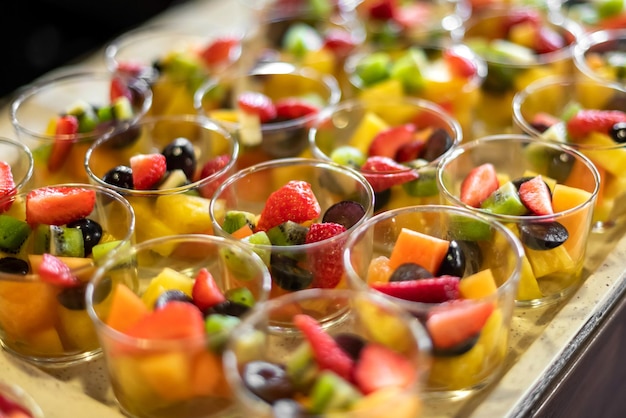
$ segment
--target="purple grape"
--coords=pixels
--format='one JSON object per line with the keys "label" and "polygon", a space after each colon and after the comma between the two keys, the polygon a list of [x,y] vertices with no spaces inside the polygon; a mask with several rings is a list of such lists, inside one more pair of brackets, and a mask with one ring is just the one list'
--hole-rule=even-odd
{"label": "purple grape", "polygon": [[353,201],[341,201],[334,204],[326,210],[323,216],[322,222],[327,223],[327,222],[341,224],[347,229],[349,229],[365,216],[365,209],[360,203]]}
{"label": "purple grape", "polygon": [[295,390],[285,370],[278,365],[264,361],[251,361],[244,366],[243,373],[243,379],[244,383],[248,389],[260,398],[270,403],[272,403],[280,399],[290,398],[294,395]]}

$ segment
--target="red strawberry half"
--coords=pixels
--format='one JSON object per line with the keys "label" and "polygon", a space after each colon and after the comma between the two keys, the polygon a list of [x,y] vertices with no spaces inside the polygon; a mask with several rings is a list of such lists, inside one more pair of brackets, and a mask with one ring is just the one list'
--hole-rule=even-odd
{"label": "red strawberry half", "polygon": [[96,198],[96,194],[94,190],[77,187],[61,186],[50,186],[36,189],[28,193],[26,199],[26,220],[29,224],[64,225],[74,221],[88,216],[94,209]]}
{"label": "red strawberry half", "polygon": [[322,370],[330,370],[346,380],[351,382],[354,368],[354,361],[338,344],[333,337],[323,330],[319,322],[309,315],[303,314],[294,315],[293,321],[294,325],[302,332],[312,348],[313,354],[318,366]]}
{"label": "red strawberry half", "polygon": [[440,303],[459,298],[459,278],[452,276],[440,276],[442,277],[392,282],[376,282],[371,285],[372,288],[386,294],[400,299],[417,302],[428,303]]}
{"label": "red strawberry half", "polygon": [[361,168],[361,172],[368,181],[375,192],[383,191],[395,186],[417,179],[419,175],[417,171],[410,168],[397,162],[391,158],[382,156],[373,156],[368,158]]}
{"label": "red strawberry half", "polygon": [[433,309],[429,314],[426,324],[435,348],[440,349],[448,349],[457,346],[474,337],[481,331],[494,309],[493,303],[485,302],[480,303],[469,301],[459,301],[440,306]]}
{"label": "red strawberry half", "polygon": [[165,156],[159,153],[153,153],[151,154],[142,154],[136,155],[130,158],[130,166],[132,170],[133,185],[136,190],[149,190],[159,182],[163,177],[167,168],[166,160]]}
{"label": "red strawberry half", "polygon": [[[344,243],[344,239],[338,239],[327,243],[309,251],[308,256],[311,261],[311,266],[314,277],[312,287],[321,288],[335,288],[339,283],[343,275],[342,252]],[[327,223],[315,223],[310,226],[305,238],[305,243],[308,244],[327,240],[346,231],[346,228],[342,225],[335,223],[325,222]]]}
{"label": "red strawberry half", "polygon": [[355,47],[355,42],[350,33],[346,31],[338,29],[334,30],[331,29],[324,37],[323,47],[333,52],[334,55],[341,58],[348,56]]}
{"label": "red strawberry half", "polygon": [[241,44],[239,38],[232,36],[224,36],[216,39],[208,45],[200,52],[200,56],[208,67],[213,68],[226,65],[236,60],[241,51]]}
{"label": "red strawberry half", "polygon": [[409,387],[415,382],[417,375],[415,367],[407,358],[385,346],[374,343],[369,343],[361,351],[354,373],[354,379],[360,390],[366,395],[381,389],[392,387],[403,388]]}
{"label": "red strawberry half", "polygon": [[198,272],[195,278],[194,284],[192,288],[192,298],[195,305],[202,311],[203,311],[226,300],[225,296],[220,289],[211,273],[206,268],[202,268]]}
{"label": "red strawberry half", "polygon": [[114,102],[121,97],[125,97],[132,102],[133,98],[132,92],[124,80],[120,77],[114,77],[111,79],[110,92],[110,101]]}
{"label": "red strawberry half", "polygon": [[265,94],[258,92],[249,91],[241,94],[238,98],[238,105],[240,109],[249,114],[258,115],[262,124],[274,120],[277,116],[276,107],[270,98]]}
{"label": "red strawberry half", "polygon": [[495,191],[499,188],[499,182],[495,168],[491,163],[485,163],[472,169],[463,181],[461,185],[460,196],[460,200],[467,205],[474,207],[480,207],[481,203]]}
{"label": "red strawberry half", "polygon": [[547,185],[540,174],[522,183],[519,187],[519,197],[523,204],[535,215],[544,215],[553,214],[553,211],[551,197],[551,193]]}
{"label": "red strawberry half", "polygon": [[70,267],[59,258],[45,252],[42,257],[42,261],[38,268],[38,273],[42,281],[64,287],[72,287],[81,284],[81,281],[72,274]]}
{"label": "red strawberry half", "polygon": [[301,223],[315,219],[319,217],[321,213],[321,208],[311,188],[310,184],[304,181],[300,181],[292,180],[279,189],[270,194],[262,211],[256,229],[258,231],[266,231],[289,220],[297,223]]}
{"label": "red strawberry half", "polygon": [[380,131],[374,138],[370,144],[368,151],[368,156],[382,156],[394,159],[400,148],[408,143],[412,142],[415,138],[416,127],[412,124],[403,124],[405,125],[396,126]]}
{"label": "red strawberry half", "polygon": [[472,59],[452,49],[448,48],[443,50],[442,57],[451,73],[458,77],[465,78],[473,77],[477,72],[477,67],[475,63]]}
{"label": "red strawberry half", "polygon": [[566,125],[568,134],[573,140],[578,139],[583,139],[592,132],[599,132],[607,134],[614,125],[619,122],[626,122],[626,113],[618,110],[606,110],[584,109],[577,112],[573,117],[568,120]]}
{"label": "red strawberry half", "polygon": [[7,211],[11,206],[13,201],[12,197],[17,193],[16,187],[12,173],[11,166],[6,162],[0,160],[0,213]]}
{"label": "red strawberry half", "polygon": [[277,100],[275,104],[276,112],[276,118],[284,120],[291,120],[315,114],[319,112],[319,108],[308,101],[294,97]]}
{"label": "red strawberry half", "polygon": [[66,160],[75,140],[73,136],[78,133],[79,123],[77,118],[72,115],[67,115],[57,118],[55,132],[56,137],[54,141],[48,161],[48,170],[54,172],[60,169]]}
{"label": "red strawberry half", "polygon": [[[200,174],[197,180],[205,179],[223,170],[230,162],[230,156],[225,154],[216,157],[206,162],[201,169]],[[218,187],[229,174],[230,173],[225,172],[221,175],[217,176],[212,180],[200,187],[199,190],[200,195],[205,198],[212,198]]]}

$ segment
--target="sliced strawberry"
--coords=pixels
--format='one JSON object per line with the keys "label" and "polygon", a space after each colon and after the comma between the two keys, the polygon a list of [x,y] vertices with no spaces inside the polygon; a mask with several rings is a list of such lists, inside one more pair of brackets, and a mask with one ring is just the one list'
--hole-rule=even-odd
{"label": "sliced strawberry", "polygon": [[361,351],[354,373],[354,381],[362,392],[366,395],[387,388],[405,388],[411,386],[415,381],[417,377],[415,366],[407,358],[387,347],[376,343],[368,343]]}
{"label": "sliced strawberry", "polygon": [[276,112],[276,118],[284,120],[290,120],[316,114],[321,109],[313,104],[305,100],[300,99],[296,97],[291,97],[277,100],[275,104]]}
{"label": "sliced strawberry", "polygon": [[543,112],[539,112],[533,116],[531,122],[531,126],[536,130],[541,133],[545,131],[552,126],[556,124],[561,122],[561,120],[555,116],[548,113]]}
{"label": "sliced strawberry", "polygon": [[607,134],[614,125],[619,122],[626,122],[626,113],[618,110],[606,110],[584,109],[577,112],[573,117],[568,120],[566,124],[568,135],[574,140],[584,138],[592,132],[599,132]]}
{"label": "sliced strawberry", "polygon": [[133,185],[136,190],[149,190],[159,182],[163,177],[167,170],[166,157],[159,153],[154,153],[150,154],[143,154],[135,155],[130,158],[130,166],[132,171]]}
{"label": "sliced strawberry", "polygon": [[195,305],[187,302],[177,301],[174,300],[169,302],[159,309],[151,312],[142,318],[124,332],[131,337],[148,339],[165,340],[192,338],[196,337],[200,338],[205,335],[203,315]]}
{"label": "sliced strawberry", "polygon": [[310,316],[305,314],[298,314],[293,317],[293,323],[302,333],[312,348],[313,354],[318,366],[322,370],[330,370],[348,381],[351,381],[354,369],[354,361],[338,344],[332,336],[325,332],[317,320]]}
{"label": "sliced strawberry", "polygon": [[445,48],[442,53],[442,57],[448,69],[454,76],[462,78],[470,78],[475,76],[478,69],[476,64],[470,57],[466,56],[452,48]]}
{"label": "sliced strawberry", "polygon": [[540,174],[522,183],[519,187],[519,197],[523,204],[535,215],[543,215],[554,214],[551,199],[551,193],[547,185]]}
{"label": "sliced strawberry", "polygon": [[274,120],[277,116],[276,108],[272,100],[266,95],[259,92],[248,91],[241,94],[238,98],[238,107],[245,112],[251,114],[258,115],[262,124]]}
{"label": "sliced strawberry", "polygon": [[427,25],[429,20],[433,18],[432,5],[419,2],[414,2],[411,4],[405,4],[395,10],[393,14],[393,20],[402,28],[409,30],[413,28],[418,28]]}
{"label": "sliced strawberry", "polygon": [[[314,277],[311,287],[322,288],[335,288],[340,282],[344,272],[342,260],[342,250],[346,240],[338,239],[320,246],[312,250],[307,253],[309,259],[312,263],[311,267]],[[311,224],[305,238],[305,243],[308,244],[327,240],[346,231],[344,226],[336,223],[327,222]]]}
{"label": "sliced strawberry", "polygon": [[391,282],[376,282],[370,285],[372,288],[390,296],[405,300],[426,303],[441,303],[459,298],[459,278],[452,276],[443,276],[433,278]]}
{"label": "sliced strawberry", "polygon": [[545,54],[554,52],[560,50],[566,46],[565,40],[559,33],[552,29],[548,27],[543,26],[538,29],[534,45],[534,49],[537,54]]}
{"label": "sliced strawberry", "polygon": [[78,133],[79,123],[75,115],[65,115],[58,118],[56,122],[55,135],[56,135],[48,160],[48,170],[54,172],[58,170],[62,167],[66,160],[75,140],[74,136]]}
{"label": "sliced strawberry", "polygon": [[202,268],[198,272],[195,278],[194,284],[192,288],[192,298],[195,305],[202,311],[203,311],[217,304],[225,301],[226,299],[223,293],[220,289],[211,273],[206,268]]}
{"label": "sliced strawberry", "polygon": [[[225,154],[216,157],[206,162],[201,169],[197,181],[203,179],[207,178],[223,170],[230,163],[230,156]],[[207,198],[212,198],[218,187],[229,174],[228,172],[225,172],[203,185],[199,187],[199,192],[202,197]]]}
{"label": "sliced strawberry", "polygon": [[368,158],[361,168],[361,172],[368,181],[375,192],[383,191],[395,186],[417,179],[419,175],[417,171],[407,166],[401,164],[390,158],[382,156],[373,156]]}
{"label": "sliced strawberry", "polygon": [[111,79],[110,92],[110,101],[114,102],[121,97],[125,97],[132,102],[133,98],[132,92],[126,83],[126,81],[121,77],[114,77]]}
{"label": "sliced strawberry", "polygon": [[541,17],[540,13],[536,10],[528,8],[518,8],[512,10],[506,15],[502,21],[502,28],[503,32],[502,36],[496,36],[499,37],[506,38],[511,28],[516,25],[529,23],[539,27],[541,23]]}
{"label": "sliced strawberry", "polygon": [[32,418],[31,412],[24,407],[18,403],[9,398],[3,394],[0,394],[0,418]]}
{"label": "sliced strawberry", "polygon": [[335,29],[336,30],[331,30],[326,34],[324,38],[323,47],[333,52],[334,55],[341,58],[348,56],[352,52],[356,46],[355,42],[351,34],[345,30]]}
{"label": "sliced strawberry", "polygon": [[116,71],[120,73],[134,77],[138,77],[142,75],[147,69],[147,65],[137,62],[128,61],[118,62]]}
{"label": "sliced strawberry", "polygon": [[489,302],[478,303],[474,301],[464,300],[454,302],[442,305],[432,309],[426,322],[426,326],[436,349],[447,349],[458,345],[477,335],[482,329],[494,309],[494,304]]}
{"label": "sliced strawberry", "polygon": [[72,274],[69,266],[59,258],[48,253],[44,253],[37,272],[42,281],[55,285],[65,287],[71,287],[76,286],[82,283],[79,279]]}
{"label": "sliced strawberry", "polygon": [[50,186],[36,189],[28,193],[26,197],[26,220],[29,224],[64,225],[90,215],[95,206],[96,196],[95,190],[86,189],[78,187],[62,186]]}
{"label": "sliced strawberry", "polygon": [[485,163],[472,169],[462,182],[460,193],[460,200],[467,205],[474,207],[480,207],[481,203],[495,191],[499,188],[499,182],[495,168],[491,163]]}
{"label": "sliced strawberry", "polygon": [[256,229],[258,231],[266,231],[273,227],[290,220],[297,223],[301,223],[315,219],[319,217],[321,213],[321,208],[314,194],[310,184],[304,181],[292,180],[274,192],[269,196],[261,213]]}
{"label": "sliced strawberry", "polygon": [[393,18],[398,7],[397,4],[397,0],[379,0],[377,1],[373,1],[369,8],[368,13],[370,19],[377,20],[389,20]]}
{"label": "sliced strawberry", "polygon": [[0,161],[0,213],[7,211],[11,206],[14,201],[10,198],[16,195],[17,191],[11,168],[10,164],[4,161]]}
{"label": "sliced strawberry", "polygon": [[394,159],[399,163],[403,163],[419,159],[426,146],[426,141],[420,139],[416,139],[399,147],[395,155]]}
{"label": "sliced strawberry", "polygon": [[198,53],[208,67],[213,68],[226,65],[236,60],[241,51],[241,43],[239,38],[234,36],[223,36],[214,40],[202,50]]}
{"label": "sliced strawberry", "polygon": [[368,151],[368,156],[382,156],[394,159],[399,148],[415,139],[416,127],[414,124],[404,124],[379,131],[370,144]]}

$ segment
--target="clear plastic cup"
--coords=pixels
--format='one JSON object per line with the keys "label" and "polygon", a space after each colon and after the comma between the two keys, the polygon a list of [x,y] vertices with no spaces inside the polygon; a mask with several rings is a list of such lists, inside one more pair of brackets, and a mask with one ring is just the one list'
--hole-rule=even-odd
{"label": "clear plastic cup", "polygon": [[28,186],[30,180],[33,173],[34,162],[32,154],[29,148],[22,143],[12,139],[0,137],[0,162],[5,163],[9,165],[15,186],[12,191],[8,190],[6,192],[11,194],[15,194],[22,189]]}
{"label": "clear plastic cup", "polygon": [[597,81],[614,82],[623,86],[626,85],[626,74],[624,74],[624,59],[626,56],[626,29],[614,29],[612,30],[601,30],[593,32],[588,32],[580,37],[574,47],[574,61],[577,71],[576,76],[580,77],[584,80],[586,78]]}

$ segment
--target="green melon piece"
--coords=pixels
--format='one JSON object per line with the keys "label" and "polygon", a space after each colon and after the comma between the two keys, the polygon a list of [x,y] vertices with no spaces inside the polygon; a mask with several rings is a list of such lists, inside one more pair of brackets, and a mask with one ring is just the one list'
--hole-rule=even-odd
{"label": "green melon piece", "polygon": [[112,106],[112,113],[117,120],[130,120],[133,116],[133,110],[132,105],[130,101],[127,97],[124,96],[117,98],[114,102]]}
{"label": "green melon piece", "polygon": [[404,89],[407,93],[415,93],[424,89],[425,85],[425,80],[421,71],[427,64],[427,58],[423,50],[415,48],[410,48],[407,52],[394,62],[391,67],[390,74],[391,78],[401,81]]}
{"label": "green melon piece", "polygon": [[17,219],[7,215],[0,215],[0,250],[10,253],[15,253],[19,252],[21,246],[27,239],[31,231],[31,229],[27,222]]}
{"label": "green melon piece", "polygon": [[227,300],[236,303],[247,306],[251,308],[255,305],[255,298],[249,288],[243,287],[236,288],[232,288],[227,290],[224,294]]}
{"label": "green melon piece", "polygon": [[481,208],[492,213],[497,214],[516,216],[520,216],[525,214],[529,211],[521,201],[516,186],[510,181],[502,185],[494,192],[481,204]]}
{"label": "green melon piece", "polygon": [[282,44],[284,50],[292,54],[297,57],[302,58],[307,52],[322,49],[323,41],[318,32],[312,27],[304,23],[297,23],[290,26],[284,36]]}
{"label": "green melon piece", "polygon": [[481,220],[469,218],[459,215],[450,215],[449,226],[449,235],[450,239],[470,241],[475,241],[490,240],[492,236],[493,232],[491,225],[487,222]]}

